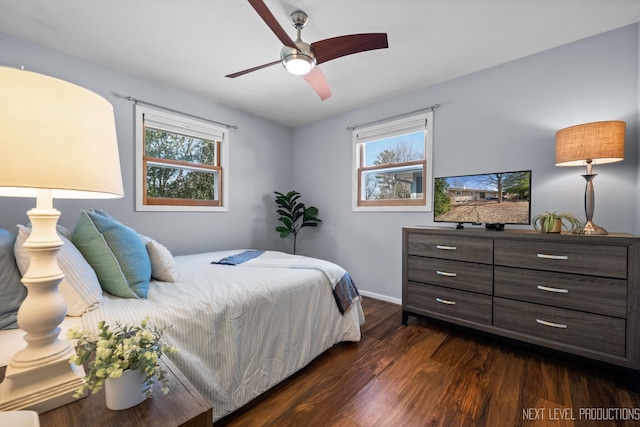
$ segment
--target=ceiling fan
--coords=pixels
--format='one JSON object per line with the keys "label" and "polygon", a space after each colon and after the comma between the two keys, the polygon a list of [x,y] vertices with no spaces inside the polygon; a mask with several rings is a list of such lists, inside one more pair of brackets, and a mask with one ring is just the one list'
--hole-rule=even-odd
{"label": "ceiling fan", "polygon": [[324,75],[317,66],[328,61],[345,56],[370,50],[388,48],[387,33],[372,33],[356,34],[334,37],[308,44],[301,40],[301,31],[307,23],[309,18],[305,12],[298,10],[291,13],[290,20],[297,31],[297,38],[294,42],[278,22],[262,0],[248,0],[251,5],[284,45],[281,51],[280,60],[272,62],[248,69],[227,75],[224,77],[235,78],[276,64],[281,62],[290,73],[302,76],[323,101],[331,96],[331,91]]}

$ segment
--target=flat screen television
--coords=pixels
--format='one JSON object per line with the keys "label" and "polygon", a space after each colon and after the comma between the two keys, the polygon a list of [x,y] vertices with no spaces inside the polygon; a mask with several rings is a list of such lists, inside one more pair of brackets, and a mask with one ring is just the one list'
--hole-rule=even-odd
{"label": "flat screen television", "polygon": [[480,224],[485,223],[488,228],[502,229],[505,224],[514,224],[529,225],[531,221],[531,178],[532,174],[530,170],[503,172],[443,177],[434,178],[434,222],[441,222],[458,223],[460,229],[463,223]]}

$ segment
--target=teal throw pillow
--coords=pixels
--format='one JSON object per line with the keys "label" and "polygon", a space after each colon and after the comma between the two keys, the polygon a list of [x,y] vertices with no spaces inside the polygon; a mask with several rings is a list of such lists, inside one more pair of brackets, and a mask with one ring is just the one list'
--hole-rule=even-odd
{"label": "teal throw pillow", "polygon": [[21,283],[21,275],[16,263],[14,255],[14,247],[16,236],[7,230],[0,229],[0,329],[14,329],[18,328],[17,321],[17,314],[20,306],[27,294],[27,288]]}
{"label": "teal throw pillow", "polygon": [[139,237],[136,231],[122,224],[104,212],[95,210],[83,210],[73,231],[71,240],[94,270],[104,291],[123,298],[146,298],[151,276],[151,266],[150,259],[144,244]]}

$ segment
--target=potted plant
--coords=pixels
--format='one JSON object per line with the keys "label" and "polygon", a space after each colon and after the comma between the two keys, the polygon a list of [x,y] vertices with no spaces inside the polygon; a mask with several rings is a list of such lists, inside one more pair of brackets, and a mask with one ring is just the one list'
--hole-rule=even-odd
{"label": "potted plant", "polygon": [[305,227],[317,227],[322,221],[317,217],[318,213],[318,209],[313,206],[306,207],[303,203],[297,201],[301,196],[300,192],[291,191],[286,194],[275,192],[276,196],[277,212],[280,216],[279,220],[283,225],[276,227],[276,231],[280,233],[280,238],[286,238],[290,235],[293,235],[293,255],[296,251],[296,244],[297,236],[300,230]]}
{"label": "potted plant", "polygon": [[[110,409],[124,409],[134,406],[152,395],[152,384],[156,378],[160,383],[164,395],[168,392],[166,373],[159,364],[159,358],[164,354],[170,354],[178,351],[175,347],[167,345],[162,338],[166,328],[159,328],[151,325],[148,317],[142,321],[140,326],[123,325],[117,321],[114,327],[99,321],[97,333],[90,333],[80,328],[68,330],[67,338],[75,341],[75,354],[70,359],[70,363],[81,365],[88,361],[88,371],[84,378],[84,384],[77,389],[76,398],[84,395],[87,389],[94,395],[105,386],[107,405]],[[131,377],[136,391],[132,393],[123,389],[117,380],[124,380]]]}
{"label": "potted plant", "polygon": [[532,220],[535,230],[545,233],[560,233],[563,227],[571,233],[579,233],[584,226],[581,220],[577,218],[574,214],[562,212],[557,212],[544,212],[533,217]]}

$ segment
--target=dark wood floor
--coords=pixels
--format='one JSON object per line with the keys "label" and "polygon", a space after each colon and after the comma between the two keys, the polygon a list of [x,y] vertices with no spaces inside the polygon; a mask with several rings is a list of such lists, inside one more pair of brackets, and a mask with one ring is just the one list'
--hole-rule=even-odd
{"label": "dark wood floor", "polygon": [[[341,426],[345,427],[394,426],[508,426],[554,426],[640,426],[640,396],[626,389],[624,374],[577,361],[543,353],[462,330],[434,321],[411,317],[407,326],[401,326],[401,307],[365,297],[363,303],[367,323],[362,328],[363,339],[357,343],[343,343],[336,345],[250,407],[242,409],[214,424],[234,426]],[[586,420],[590,416],[598,420]]]}

